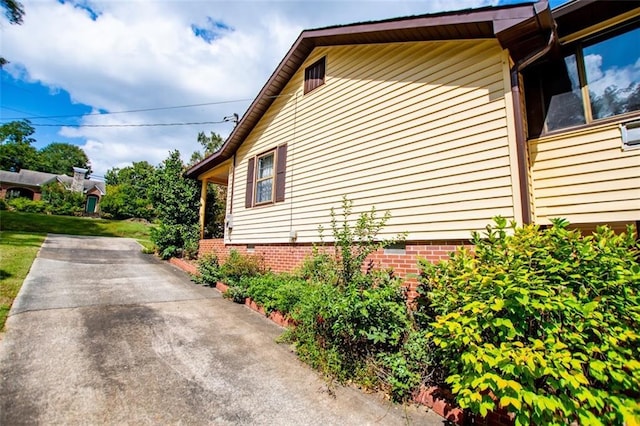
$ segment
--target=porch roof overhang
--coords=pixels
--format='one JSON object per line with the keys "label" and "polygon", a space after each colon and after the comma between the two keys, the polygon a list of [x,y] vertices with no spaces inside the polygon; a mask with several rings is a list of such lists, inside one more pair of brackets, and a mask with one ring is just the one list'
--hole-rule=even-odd
{"label": "porch roof overhang", "polygon": [[232,160],[229,158],[213,166],[198,176],[198,180],[206,181],[212,183],[224,186],[228,185],[228,179],[229,171],[232,165]]}
{"label": "porch roof overhang", "polygon": [[230,159],[309,55],[317,47],[353,44],[377,44],[403,42],[481,39],[496,38],[502,47],[508,49],[515,61],[538,49],[546,44],[549,32],[554,28],[554,22],[547,1],[497,7],[493,7],[407,17],[306,30],[302,32],[261,90],[223,145],[218,151],[186,171],[186,177],[201,179],[210,171]]}

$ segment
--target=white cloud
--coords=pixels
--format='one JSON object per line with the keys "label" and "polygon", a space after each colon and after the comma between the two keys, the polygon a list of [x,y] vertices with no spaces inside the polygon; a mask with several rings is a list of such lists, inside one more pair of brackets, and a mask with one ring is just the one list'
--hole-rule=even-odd
{"label": "white cloud", "polygon": [[[603,59],[601,55],[597,54],[589,54],[584,57],[587,79],[590,91],[598,95],[602,95],[608,87],[615,87],[619,89],[627,89],[635,83],[640,81],[640,58],[633,64],[629,64],[625,66],[613,66],[603,69]],[[623,91],[618,96],[627,96],[630,94]]]}
{"label": "white cloud", "polygon": [[[26,14],[23,26],[8,25],[5,19],[1,22],[3,56],[12,59],[7,69],[12,75],[68,91],[73,101],[91,106],[97,110],[117,111],[246,99],[245,101],[191,108],[84,117],[84,124],[120,124],[218,121],[234,112],[241,115],[262,86],[303,29],[434,12],[495,4],[497,0],[345,1],[131,1],[82,1],[80,7],[51,0],[24,0]],[[186,160],[197,147],[196,136],[199,131],[214,131],[226,137],[232,129],[231,122],[213,125],[165,127],[100,127],[62,128],[61,136],[84,138],[86,151],[97,174],[104,174],[109,168],[143,160],[158,165],[170,150],[179,149]],[[230,28],[209,42],[195,35],[191,25],[203,27],[209,22],[222,23]]]}

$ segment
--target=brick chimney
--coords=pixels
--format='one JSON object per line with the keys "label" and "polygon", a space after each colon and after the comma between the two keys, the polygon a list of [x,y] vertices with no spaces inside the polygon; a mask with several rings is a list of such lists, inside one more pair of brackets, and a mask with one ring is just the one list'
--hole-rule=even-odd
{"label": "brick chimney", "polygon": [[88,169],[76,167],[73,167],[74,174],[73,179],[71,186],[71,190],[77,192],[83,192],[84,188],[84,180]]}

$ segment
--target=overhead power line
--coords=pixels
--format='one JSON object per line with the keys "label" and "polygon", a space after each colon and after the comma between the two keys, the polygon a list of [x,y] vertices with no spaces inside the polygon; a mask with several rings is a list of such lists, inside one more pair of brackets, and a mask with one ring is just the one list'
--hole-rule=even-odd
{"label": "overhead power line", "polygon": [[192,122],[161,123],[148,123],[126,124],[55,124],[35,123],[31,123],[30,126],[43,127],[112,127],[150,127],[173,126],[205,125],[214,124],[219,124],[232,121],[233,120],[224,120],[220,121]]}
{"label": "overhead power line", "polygon": [[[67,118],[93,116],[102,116],[140,112],[158,111],[206,106],[228,104],[242,102],[248,102],[255,99],[250,98],[241,99],[194,104],[163,107],[148,108],[109,112],[102,112],[86,113],[63,115],[58,115],[42,116],[33,114],[13,108],[2,106],[2,108],[24,113],[30,115],[30,117],[2,117],[1,120],[11,121],[12,120],[37,119],[46,119]],[[278,95],[270,95],[264,96],[264,98],[273,99],[281,97],[290,97],[295,95],[291,93],[283,93]],[[91,126],[87,125],[80,126],[73,125],[68,126],[87,127],[112,127],[109,125],[100,126],[96,125]],[[202,123],[206,125],[210,123]]]}
{"label": "overhead power line", "polygon": [[[138,109],[109,112],[99,112],[79,114],[60,115],[40,116],[32,116],[31,118],[47,119],[54,118],[70,118],[74,117],[97,116],[111,115],[120,114],[140,112],[144,112],[177,109],[207,106],[251,101],[253,99],[238,99],[236,100],[220,101],[186,105],[173,106]],[[17,120],[25,118],[23,117],[9,117],[2,119],[9,120]],[[12,108],[2,107],[5,108],[10,109]]]}

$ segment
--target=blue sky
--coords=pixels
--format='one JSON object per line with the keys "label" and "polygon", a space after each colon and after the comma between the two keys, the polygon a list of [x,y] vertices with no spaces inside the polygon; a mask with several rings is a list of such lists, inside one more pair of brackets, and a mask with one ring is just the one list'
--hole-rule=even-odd
{"label": "blue sky", "polygon": [[[82,147],[89,156],[96,176],[104,175],[106,170],[144,160],[158,165],[172,149],[179,149],[185,159],[197,148],[196,133],[214,131],[226,138],[232,129],[232,123],[222,121],[225,116],[243,113],[296,38],[302,29],[488,5],[522,3],[517,0],[411,0],[383,1],[341,0],[318,2],[314,8],[309,1],[227,1],[191,0],[187,1],[149,0],[111,2],[87,0],[23,0],[26,16],[22,26],[11,25],[0,17],[1,55],[11,62],[0,72],[0,123],[28,117],[36,126],[36,147],[40,148],[52,142],[68,142]],[[158,127],[73,127],[78,125],[117,126],[162,123],[194,123],[210,124]],[[567,0],[551,0],[552,8]]]}

